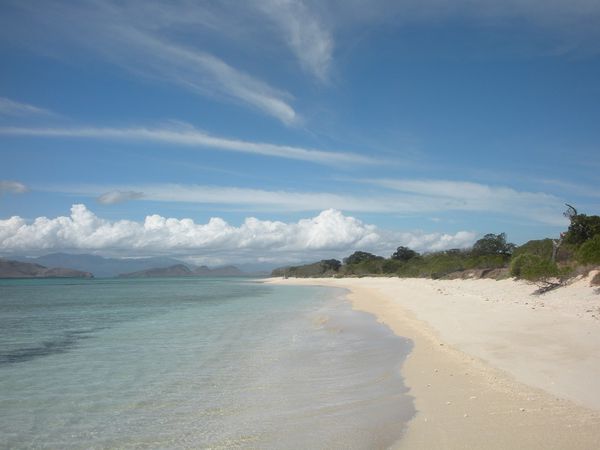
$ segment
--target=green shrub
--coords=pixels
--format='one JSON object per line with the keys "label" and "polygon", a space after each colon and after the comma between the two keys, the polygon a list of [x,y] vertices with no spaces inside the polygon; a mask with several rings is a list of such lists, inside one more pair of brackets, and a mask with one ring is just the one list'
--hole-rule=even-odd
{"label": "green shrub", "polygon": [[511,263],[510,268],[510,274],[514,277],[531,281],[536,281],[556,277],[560,275],[560,271],[555,263],[548,259],[545,259],[537,255],[525,253],[514,258]]}
{"label": "green shrub", "polygon": [[387,259],[383,262],[382,267],[382,272],[388,274],[390,274],[398,272],[403,265],[403,262],[399,260],[395,259]]}
{"label": "green shrub", "polygon": [[464,265],[465,269],[493,269],[505,267],[510,258],[505,255],[484,255],[482,256],[470,256],[464,260]]}
{"label": "green shrub", "polygon": [[421,268],[423,276],[428,276],[435,279],[440,278],[450,273],[463,270],[465,269],[464,262],[464,255],[451,252],[440,252],[427,255],[424,259],[424,263]]}
{"label": "green shrub", "polygon": [[597,234],[592,238],[583,243],[577,252],[577,259],[580,263],[585,264],[600,264],[600,234]]}
{"label": "green shrub", "polygon": [[541,258],[550,260],[552,258],[553,248],[553,244],[552,239],[546,238],[547,239],[535,240],[531,240],[520,246],[515,249],[513,253],[513,258],[523,254],[530,254],[540,256]]}

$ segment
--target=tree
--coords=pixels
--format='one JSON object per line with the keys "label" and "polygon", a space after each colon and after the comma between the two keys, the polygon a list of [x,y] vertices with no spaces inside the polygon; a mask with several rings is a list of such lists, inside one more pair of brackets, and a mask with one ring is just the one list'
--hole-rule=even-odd
{"label": "tree", "polygon": [[329,271],[333,271],[337,272],[340,268],[342,264],[339,260],[334,259],[330,259],[328,260],[324,260],[320,261],[320,264],[324,271],[325,272]]}
{"label": "tree", "polygon": [[513,252],[516,246],[513,244],[506,241],[506,233],[495,234],[491,233],[486,235],[475,243],[472,249],[472,254],[475,256],[500,255],[505,256],[510,256]]}
{"label": "tree", "polygon": [[344,259],[344,263],[348,265],[361,263],[371,261],[380,260],[385,258],[366,252],[360,251],[356,251],[351,255]]}
{"label": "tree", "polygon": [[579,214],[573,206],[566,204],[568,208],[564,215],[571,221],[568,229],[564,236],[564,242],[578,246],[582,244],[596,235],[600,234],[600,216],[590,216],[583,214]]}
{"label": "tree", "polygon": [[391,259],[392,259],[405,262],[410,260],[411,259],[419,256],[419,254],[415,251],[409,248],[404,246],[401,246],[397,248],[397,250],[391,255]]}

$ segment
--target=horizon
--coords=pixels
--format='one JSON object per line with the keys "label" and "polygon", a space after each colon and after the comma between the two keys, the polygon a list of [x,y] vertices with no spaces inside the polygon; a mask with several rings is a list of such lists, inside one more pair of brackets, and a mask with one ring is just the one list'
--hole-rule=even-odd
{"label": "horizon", "polygon": [[556,238],[568,227],[565,202],[587,215],[600,214],[600,127],[600,6],[582,0],[546,2],[518,0],[508,5],[497,2],[379,1],[374,2],[252,1],[240,6],[224,2],[210,4],[117,2],[4,2],[0,9],[0,50],[3,61],[0,91],[0,255],[38,255],[61,252],[116,257],[168,256],[212,268],[238,262],[278,266],[346,256],[359,249],[387,257],[400,245],[422,252],[469,247],[484,234],[506,232],[509,241],[520,245],[531,239]]}

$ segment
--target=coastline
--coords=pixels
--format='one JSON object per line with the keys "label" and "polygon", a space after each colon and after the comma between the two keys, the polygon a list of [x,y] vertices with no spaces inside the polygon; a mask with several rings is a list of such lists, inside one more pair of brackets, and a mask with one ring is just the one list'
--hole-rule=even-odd
{"label": "coastline", "polygon": [[600,392],[596,384],[600,376],[600,310],[600,298],[585,279],[543,296],[531,296],[536,287],[511,280],[439,280],[383,278],[358,278],[328,279],[268,279],[266,283],[328,286],[345,288],[349,291],[348,298],[355,309],[369,312],[399,335],[411,339],[415,346],[400,370],[413,396],[417,413],[396,448],[413,449],[441,448],[534,449],[593,449],[600,440]]}

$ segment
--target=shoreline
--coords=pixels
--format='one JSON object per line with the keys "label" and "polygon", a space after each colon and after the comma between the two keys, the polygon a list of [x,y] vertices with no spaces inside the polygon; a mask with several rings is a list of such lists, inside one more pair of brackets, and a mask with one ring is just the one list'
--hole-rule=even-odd
{"label": "shoreline", "polygon": [[395,333],[414,341],[413,350],[402,366],[401,373],[415,401],[416,414],[396,447],[411,449],[443,448],[532,449],[594,449],[600,441],[600,390],[596,385],[600,371],[600,327],[599,314],[590,305],[600,306],[600,298],[583,280],[554,292],[537,297],[530,296],[534,289],[529,285],[511,280],[445,280],[378,278],[358,278],[328,279],[267,279],[268,284],[316,285],[345,288],[349,291],[348,298],[355,309],[371,313]]}

